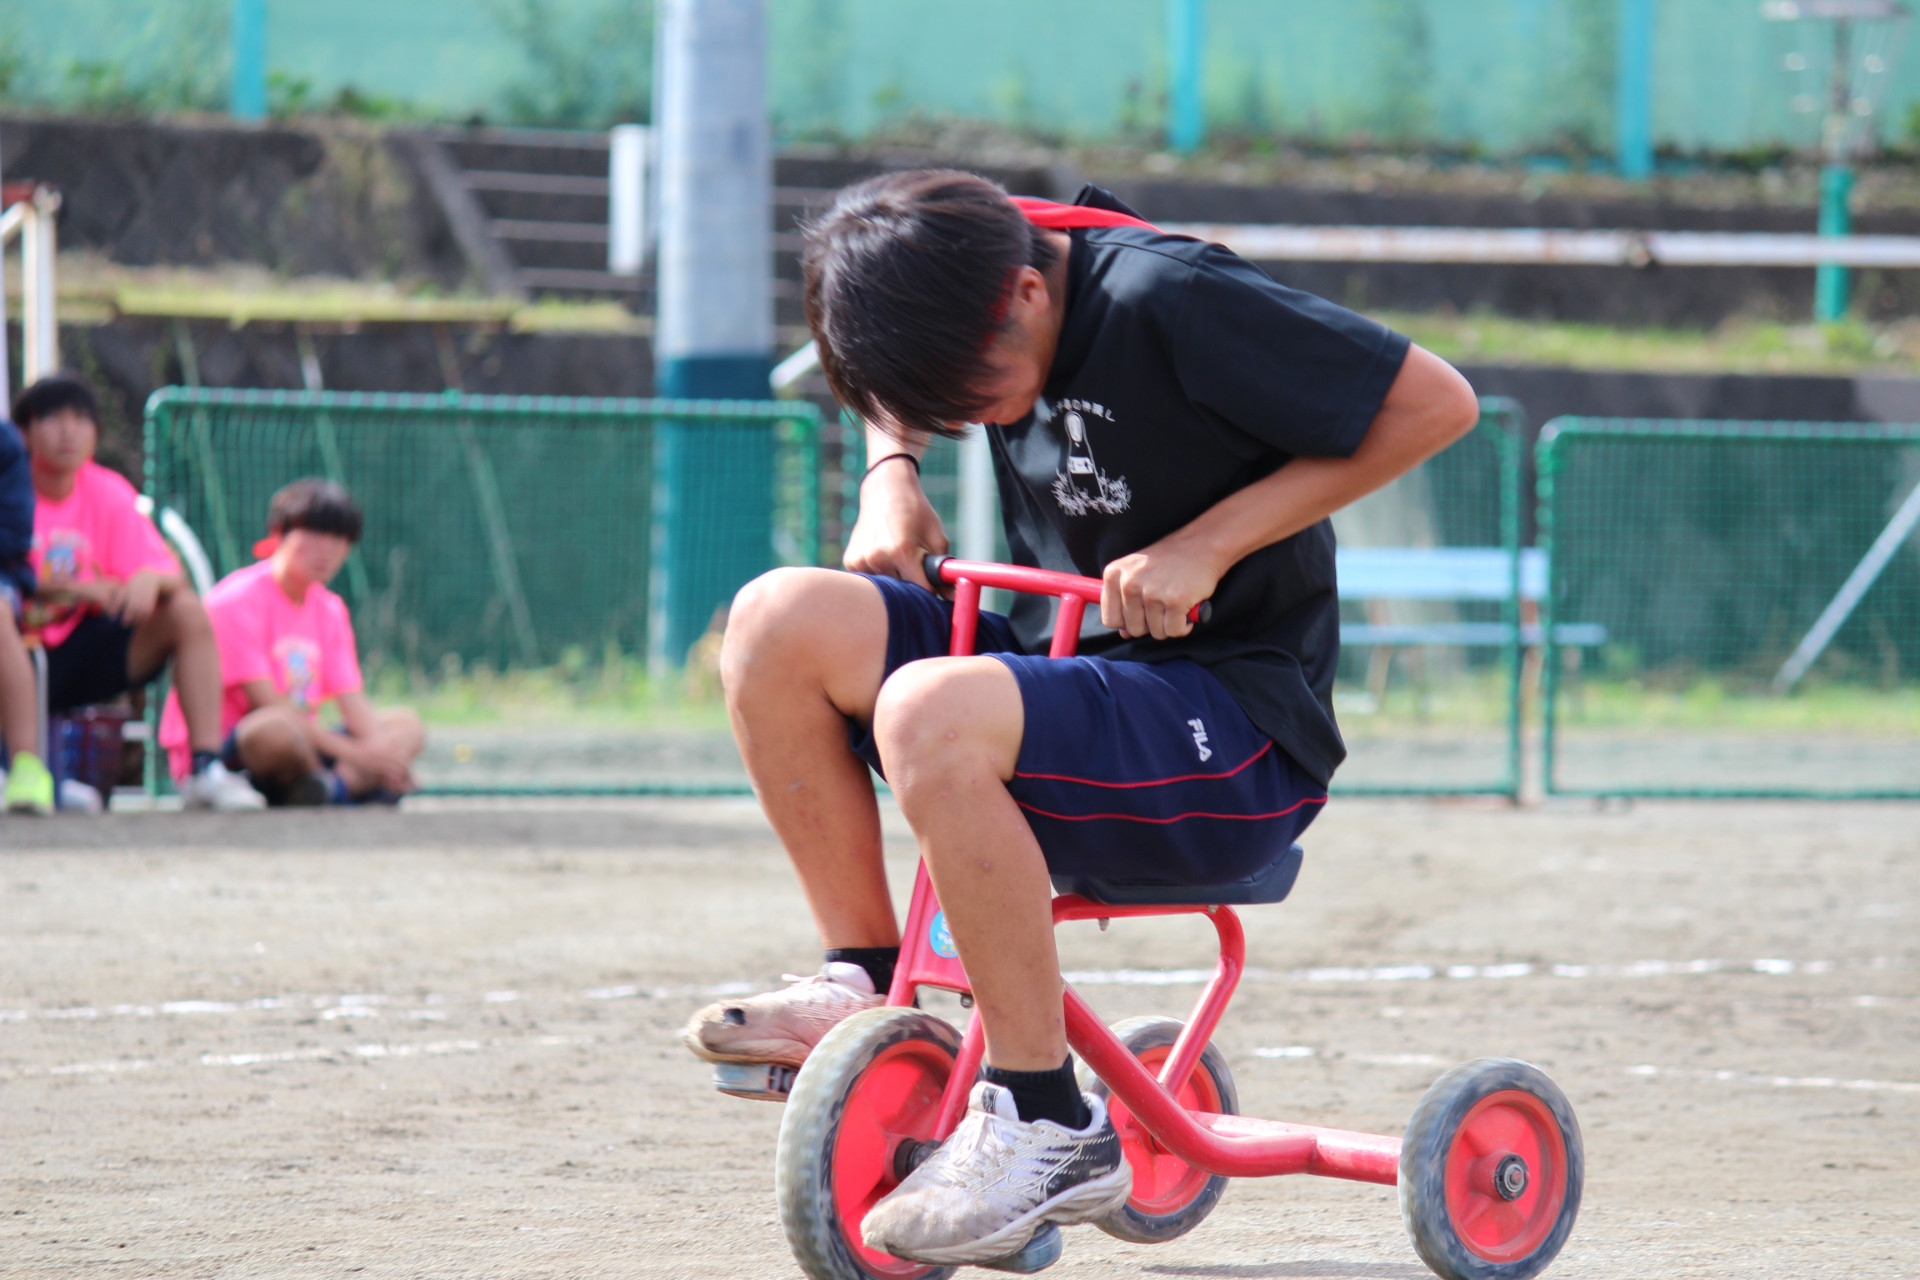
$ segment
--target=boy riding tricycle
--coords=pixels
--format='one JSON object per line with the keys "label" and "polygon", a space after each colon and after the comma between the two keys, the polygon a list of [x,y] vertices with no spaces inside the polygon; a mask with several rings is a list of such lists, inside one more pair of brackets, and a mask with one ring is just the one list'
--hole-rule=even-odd
{"label": "boy riding tricycle", "polygon": [[[1339,634],[1331,513],[1414,467],[1473,427],[1478,404],[1457,371],[1377,324],[1278,284],[1218,246],[1163,234],[1093,187],[1070,206],[1016,200],[971,174],[934,171],[888,175],[848,189],[807,232],[805,304],[834,394],[868,425],[868,466],[846,568],[776,570],[743,588],[729,617],[721,668],[735,734],[762,805],[795,864],[826,951],[820,972],[769,995],[719,1002],[693,1015],[685,1039],[731,1093],[787,1099],[777,1179],[788,1240],[813,1277],[917,1276],[964,1264],[1034,1271],[1059,1255],[1059,1226],[1090,1222],[1131,1240],[1171,1239],[1201,1220],[1228,1177],[1302,1171],[1397,1184],[1421,1256],[1446,1276],[1529,1276],[1549,1262],[1569,1231],[1581,1188],[1579,1133],[1560,1093],[1535,1069],[1503,1059],[1450,1072],[1424,1100],[1406,1141],[1238,1118],[1230,1073],[1208,1040],[1237,980],[1244,945],[1230,904],[1279,901],[1299,868],[1298,838],[1317,814],[1344,751],[1330,705]],[[1056,921],[1173,912],[1204,913],[1220,934],[1221,965],[1190,1020],[1101,1026],[1058,975]],[[948,544],[916,477],[926,441],[987,424],[1014,567],[922,561]],[[923,855],[904,947],[886,883],[871,766],[885,776]],[[911,1006],[920,985],[957,990],[978,1007],[966,1036]],[[978,610],[982,585],[1024,591],[1006,617]]]}

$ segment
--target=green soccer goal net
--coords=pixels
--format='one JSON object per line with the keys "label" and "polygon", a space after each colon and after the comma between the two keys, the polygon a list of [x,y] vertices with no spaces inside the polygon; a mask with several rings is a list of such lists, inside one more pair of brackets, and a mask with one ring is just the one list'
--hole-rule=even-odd
{"label": "green soccer goal net", "polygon": [[224,391],[165,388],[149,401],[146,420],[147,491],[157,504],[181,513],[221,576],[252,562],[273,492],[295,478],[318,475],[349,487],[365,511],[365,535],[335,584],[352,609],[368,686],[374,697],[417,705],[433,729],[420,772],[428,792],[744,792],[745,778],[726,732],[714,663],[724,608],[744,581],[777,564],[813,563],[819,555],[818,411],[808,402],[709,402]]}
{"label": "green soccer goal net", "polygon": [[1335,709],[1350,755],[1333,782],[1336,795],[1517,794],[1520,786],[1522,623],[1539,591],[1520,548],[1522,412],[1511,400],[1487,398],[1475,430],[1416,469],[1335,515],[1343,632]]}
{"label": "green soccer goal net", "polygon": [[1548,424],[1540,450],[1542,517],[1551,557],[1553,643],[1546,661],[1546,784],[1564,794],[1920,798],[1920,425],[1600,420],[1567,418]]}

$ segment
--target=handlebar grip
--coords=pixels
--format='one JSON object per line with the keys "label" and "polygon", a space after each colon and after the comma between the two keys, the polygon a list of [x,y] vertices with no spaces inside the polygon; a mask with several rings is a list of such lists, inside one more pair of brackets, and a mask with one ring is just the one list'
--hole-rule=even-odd
{"label": "handlebar grip", "polygon": [[936,588],[941,585],[940,569],[943,564],[954,557],[937,553],[929,553],[923,557],[922,568],[929,584]]}
{"label": "handlebar grip", "polygon": [[1205,626],[1211,622],[1213,611],[1211,600],[1206,600],[1199,603],[1187,612],[1188,621],[1196,625]]}

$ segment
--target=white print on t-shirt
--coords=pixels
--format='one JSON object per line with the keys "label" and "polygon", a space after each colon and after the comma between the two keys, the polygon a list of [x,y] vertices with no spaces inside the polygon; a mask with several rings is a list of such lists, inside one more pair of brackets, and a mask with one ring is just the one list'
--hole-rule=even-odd
{"label": "white print on t-shirt", "polygon": [[1212,752],[1208,744],[1209,740],[1202,720],[1195,718],[1187,722],[1194,732],[1192,736],[1198,752],[1200,761],[1204,763],[1211,758]]}
{"label": "white print on t-shirt", "polygon": [[1062,510],[1071,517],[1094,513],[1117,515],[1127,510],[1131,501],[1131,489],[1124,478],[1110,478],[1098,468],[1093,457],[1087,426],[1089,416],[1112,420],[1112,413],[1097,403],[1069,399],[1061,401],[1062,423],[1068,438],[1067,470],[1056,474],[1052,491]]}

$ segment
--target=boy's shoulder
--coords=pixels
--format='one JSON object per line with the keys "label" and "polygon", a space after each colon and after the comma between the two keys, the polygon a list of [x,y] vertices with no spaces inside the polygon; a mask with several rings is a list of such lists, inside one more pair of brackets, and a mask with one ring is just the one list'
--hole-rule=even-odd
{"label": "boy's shoulder", "polygon": [[86,502],[132,509],[136,507],[140,496],[134,485],[119,473],[95,461],[87,461],[82,467],[77,478],[76,491]]}
{"label": "boy's shoulder", "polygon": [[208,591],[205,597],[205,604],[210,608],[216,605],[246,599],[259,590],[263,581],[277,591],[277,587],[271,581],[269,561],[262,560],[232,572],[218,580]]}

